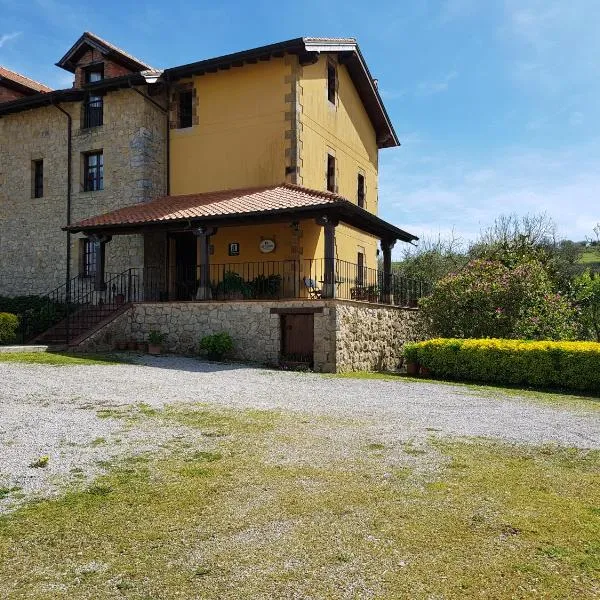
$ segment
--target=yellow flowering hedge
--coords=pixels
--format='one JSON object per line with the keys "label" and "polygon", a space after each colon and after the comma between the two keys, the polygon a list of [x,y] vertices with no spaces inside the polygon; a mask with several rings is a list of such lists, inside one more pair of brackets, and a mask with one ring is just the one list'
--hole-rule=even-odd
{"label": "yellow flowering hedge", "polygon": [[451,379],[542,387],[559,388],[595,392],[600,392],[600,343],[591,342],[532,341],[500,339],[455,339],[442,338],[406,345],[404,351],[407,362],[416,362],[430,370],[432,375]]}

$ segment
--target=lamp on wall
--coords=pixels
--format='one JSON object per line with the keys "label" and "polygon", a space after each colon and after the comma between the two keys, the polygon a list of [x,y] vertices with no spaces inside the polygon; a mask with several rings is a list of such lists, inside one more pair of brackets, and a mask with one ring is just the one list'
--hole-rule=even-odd
{"label": "lamp on wall", "polygon": [[300,229],[300,225],[298,221],[294,221],[290,224],[290,228],[295,232],[298,232]]}

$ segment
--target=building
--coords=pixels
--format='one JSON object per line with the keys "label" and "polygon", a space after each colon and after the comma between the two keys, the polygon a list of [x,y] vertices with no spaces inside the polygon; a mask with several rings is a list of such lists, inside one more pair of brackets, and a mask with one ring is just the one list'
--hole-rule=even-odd
{"label": "building", "polygon": [[[400,145],[372,77],[355,39],[301,38],[159,71],[91,33],[84,33],[56,65],[74,74],[73,88],[54,91],[14,73],[0,77],[0,138],[0,295],[43,294],[56,287],[53,298],[88,305],[120,306],[130,302],[275,300],[282,301],[341,299],[392,305],[412,304],[416,293],[391,276],[391,249],[396,241],[412,242],[416,237],[378,218],[378,151]],[[384,265],[377,266],[380,251]]]}

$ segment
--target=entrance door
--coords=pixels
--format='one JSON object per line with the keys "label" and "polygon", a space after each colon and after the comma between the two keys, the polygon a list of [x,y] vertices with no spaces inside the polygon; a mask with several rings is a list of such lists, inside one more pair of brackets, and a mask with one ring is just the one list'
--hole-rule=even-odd
{"label": "entrance door", "polygon": [[314,314],[283,314],[281,318],[282,344],[281,345],[281,359],[283,363],[290,363],[305,364],[312,368],[313,364],[314,332]]}
{"label": "entrance door", "polygon": [[197,241],[195,236],[191,232],[175,233],[172,246],[174,253],[174,261],[171,261],[170,285],[171,293],[171,297],[176,300],[193,300],[197,285],[197,270],[196,266],[197,262]]}

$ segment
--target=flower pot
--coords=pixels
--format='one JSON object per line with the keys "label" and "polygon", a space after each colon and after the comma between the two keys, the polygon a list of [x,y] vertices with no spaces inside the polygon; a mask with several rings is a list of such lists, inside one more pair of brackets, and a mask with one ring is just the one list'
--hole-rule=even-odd
{"label": "flower pot", "polygon": [[135,351],[137,348],[137,342],[135,341],[129,341],[127,344],[127,349],[131,351]]}
{"label": "flower pot", "polygon": [[161,354],[161,347],[162,346],[150,343],[148,345],[148,353],[150,354],[157,355]]}
{"label": "flower pot", "polygon": [[140,352],[145,352],[146,350],[146,343],[144,342],[138,342],[137,345],[137,350]]}
{"label": "flower pot", "polygon": [[122,351],[127,349],[127,341],[123,340],[118,340],[116,343],[116,349]]}
{"label": "flower pot", "polygon": [[416,362],[407,362],[406,366],[407,368],[407,374],[410,375],[418,375],[419,373],[419,364]]}
{"label": "flower pot", "polygon": [[428,367],[422,366],[420,366],[420,375],[424,377],[430,377],[431,375],[431,371]]}

